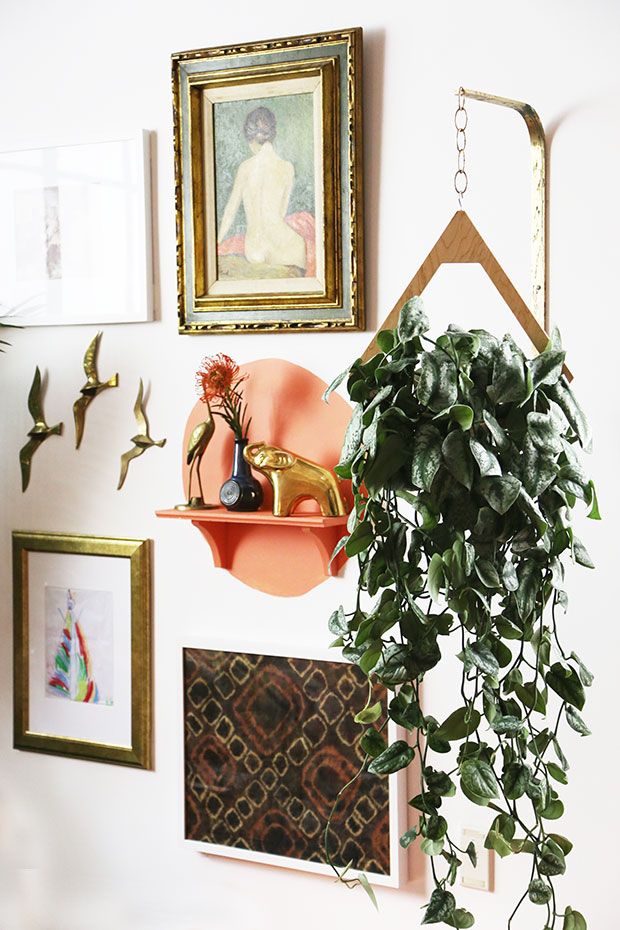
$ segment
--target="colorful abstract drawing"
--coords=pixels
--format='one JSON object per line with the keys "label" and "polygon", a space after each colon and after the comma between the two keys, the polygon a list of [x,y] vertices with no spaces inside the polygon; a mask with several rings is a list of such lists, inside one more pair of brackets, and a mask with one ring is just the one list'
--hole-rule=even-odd
{"label": "colorful abstract drawing", "polygon": [[[56,614],[62,618],[62,627],[59,637],[51,630],[48,616],[48,651],[47,692],[79,703],[111,704],[111,694],[102,694],[93,664],[92,649],[93,645],[108,652],[110,643],[105,630],[107,614],[106,592],[91,592],[66,589],[63,593],[64,604],[62,608],[53,602],[58,600],[59,588],[48,588],[48,610],[55,608]],[[90,636],[85,628],[87,610],[89,605],[93,613]],[[80,612],[77,605],[79,597],[82,602]],[[103,638],[100,633],[103,622]]]}
{"label": "colorful abstract drawing", "polygon": [[74,615],[75,603],[72,592],[68,589],[63,629],[55,660],[55,670],[48,683],[50,687],[64,696],[76,701],[91,703],[99,703],[99,694],[96,683],[92,675],[92,664],[85,637],[78,621]]}

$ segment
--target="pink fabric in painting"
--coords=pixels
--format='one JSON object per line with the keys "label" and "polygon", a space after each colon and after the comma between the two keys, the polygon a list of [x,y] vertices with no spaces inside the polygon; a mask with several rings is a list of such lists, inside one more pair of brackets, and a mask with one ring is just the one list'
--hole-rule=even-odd
{"label": "pink fabric in painting", "polygon": [[[315,221],[312,214],[304,211],[286,216],[285,221],[292,229],[304,238],[306,245],[306,254],[307,260],[306,277],[314,277],[316,273]],[[236,235],[228,238],[218,245],[218,255],[244,255],[245,249],[245,235]]]}

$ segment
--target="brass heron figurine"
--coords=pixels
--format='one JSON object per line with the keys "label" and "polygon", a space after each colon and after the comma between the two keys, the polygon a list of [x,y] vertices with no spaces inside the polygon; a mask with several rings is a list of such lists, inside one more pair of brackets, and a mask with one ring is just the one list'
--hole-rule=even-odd
{"label": "brass heron figurine", "polygon": [[[176,510],[213,509],[216,505],[205,503],[200,473],[200,464],[215,431],[215,423],[210,406],[207,400],[208,418],[193,429],[188,441],[186,462],[189,466],[188,493],[187,503],[176,505]],[[200,494],[196,496],[192,496],[192,480],[194,472],[197,472],[197,476]]]}
{"label": "brass heron figurine", "polygon": [[130,439],[134,447],[121,455],[121,468],[117,490],[122,489],[128,470],[131,461],[141,455],[148,449],[154,446],[163,447],[166,442],[166,438],[156,441],[150,436],[148,422],[144,406],[144,400],[143,381],[140,379],[138,392],[134,406],[134,415],[140,431]]}
{"label": "brass heron figurine", "polygon": [[76,449],[79,448],[83,435],[86,410],[97,395],[105,389],[118,386],[118,373],[105,382],[99,380],[97,365],[97,358],[99,345],[102,335],[101,330],[95,336],[88,347],[84,357],[84,370],[87,378],[86,382],[80,390],[81,397],[76,400],[73,407],[76,437]]}
{"label": "brass heron figurine", "polygon": [[40,370],[37,365],[28,398],[28,409],[34,421],[33,428],[28,432],[29,440],[20,451],[19,456],[22,480],[22,492],[25,492],[29,484],[32,459],[34,454],[43,442],[51,435],[62,435],[63,423],[59,423],[52,427],[48,427],[43,413],[42,396],[42,384]]}

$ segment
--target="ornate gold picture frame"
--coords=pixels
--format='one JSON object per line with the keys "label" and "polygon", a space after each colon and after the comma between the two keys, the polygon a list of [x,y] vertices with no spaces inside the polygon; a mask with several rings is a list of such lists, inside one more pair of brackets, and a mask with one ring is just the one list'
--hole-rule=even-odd
{"label": "ornate gold picture frame", "polygon": [[151,540],[140,540],[13,532],[14,657],[14,748],[140,767],[151,768],[152,753],[151,716]]}
{"label": "ornate gold picture frame", "polygon": [[179,53],[172,56],[179,313],[179,331],[186,334],[326,330],[359,330],[364,328],[363,180],[362,175],[362,29],[356,28],[329,33]]}

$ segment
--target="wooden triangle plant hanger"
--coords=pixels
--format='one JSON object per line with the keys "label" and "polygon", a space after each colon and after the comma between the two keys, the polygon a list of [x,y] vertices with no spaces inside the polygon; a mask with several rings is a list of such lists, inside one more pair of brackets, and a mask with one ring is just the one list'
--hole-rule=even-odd
{"label": "wooden triangle plant hanger", "polygon": [[[549,341],[549,335],[520,295],[465,211],[460,208],[454,215],[444,231],[406,288],[362,355],[362,361],[366,362],[379,351],[377,339],[378,332],[396,327],[401,309],[405,302],[414,296],[420,296],[442,264],[480,264],[519,323],[537,350],[542,353]],[[504,101],[504,98],[491,98],[487,95],[478,95],[477,99],[488,99],[492,102]],[[466,178],[464,171],[464,159],[459,158],[459,168],[457,175],[462,174]],[[569,382],[573,375],[565,364],[562,371]],[[464,92],[460,90],[459,98],[469,95],[476,96],[476,92]],[[459,202],[464,191],[457,188]],[[509,101],[504,105],[512,105],[516,101]],[[463,109],[461,101],[457,113]],[[465,132],[457,126],[458,132]],[[464,150],[459,148],[459,156]]]}

